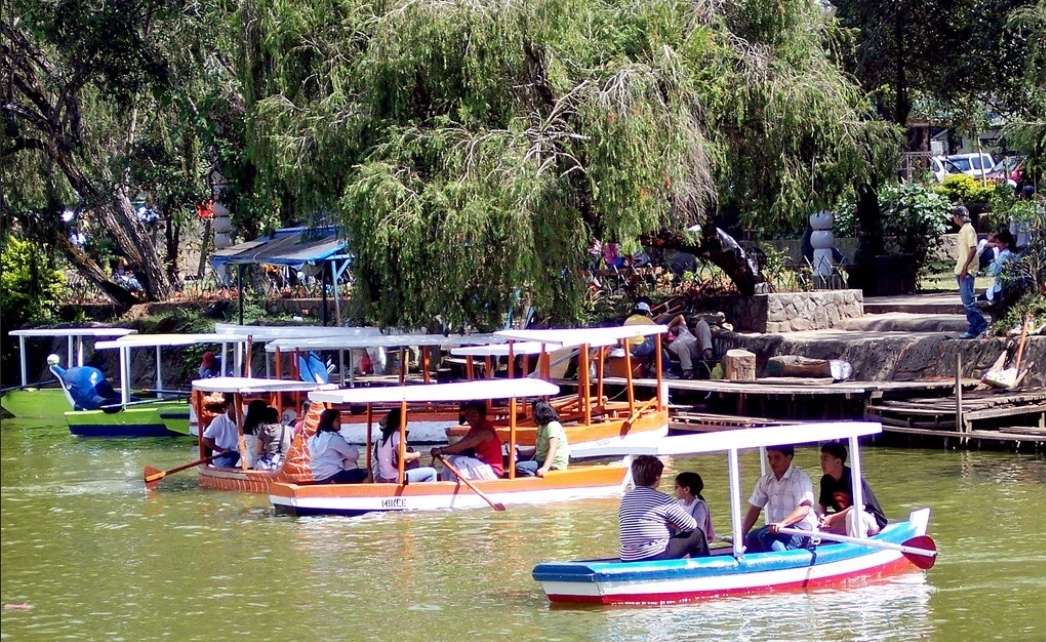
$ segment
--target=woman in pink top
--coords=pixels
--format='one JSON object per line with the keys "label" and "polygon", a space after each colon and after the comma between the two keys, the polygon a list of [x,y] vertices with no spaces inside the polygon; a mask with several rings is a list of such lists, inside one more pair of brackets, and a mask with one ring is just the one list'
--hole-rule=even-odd
{"label": "woman in pink top", "polygon": [[[373,462],[373,478],[375,482],[396,483],[398,476],[398,458],[400,438],[399,430],[402,416],[399,408],[392,408],[380,422],[382,435],[375,447]],[[410,483],[437,481],[437,471],[431,467],[417,467],[421,454],[409,449],[405,454],[405,482]]]}

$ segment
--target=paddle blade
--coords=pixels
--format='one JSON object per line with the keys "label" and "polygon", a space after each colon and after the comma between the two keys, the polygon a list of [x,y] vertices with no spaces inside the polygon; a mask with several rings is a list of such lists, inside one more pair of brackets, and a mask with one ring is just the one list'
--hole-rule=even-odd
{"label": "paddle blade", "polygon": [[146,484],[154,483],[162,479],[166,476],[166,472],[151,466],[145,466],[144,471],[144,480]]}
{"label": "paddle blade", "polygon": [[501,503],[495,503],[491,505],[495,511],[496,512],[502,512],[506,510],[506,507]]}
{"label": "paddle blade", "polygon": [[[907,551],[902,553],[906,559],[907,559],[920,569],[927,570],[933,567],[936,563],[937,555],[923,554]],[[923,535],[911,538],[904,542],[903,546],[922,549],[928,552],[937,552],[935,541],[929,536]]]}

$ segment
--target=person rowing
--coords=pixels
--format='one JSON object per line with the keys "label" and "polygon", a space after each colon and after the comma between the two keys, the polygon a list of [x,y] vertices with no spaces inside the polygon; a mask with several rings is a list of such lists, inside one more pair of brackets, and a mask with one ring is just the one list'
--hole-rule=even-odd
{"label": "person rowing", "polygon": [[[470,479],[499,479],[503,473],[501,442],[492,423],[486,417],[486,403],[478,400],[464,402],[460,408],[470,428],[464,437],[457,442],[445,447],[432,449],[431,453],[433,457],[447,457],[453,467]],[[440,477],[445,481],[453,481],[456,477],[445,468]]]}
{"label": "person rowing", "polygon": [[[775,445],[766,447],[767,461],[771,470],[759,479],[749,501],[749,508],[744,518],[741,531],[745,538],[746,549],[750,552],[780,551],[806,547],[810,537],[780,533],[780,529],[790,527],[804,531],[813,531],[816,526],[816,516],[813,509],[814,500],[811,480],[807,474],[792,464],[795,449],[789,445]],[[766,525],[752,532],[751,530],[763,508],[766,509]]]}

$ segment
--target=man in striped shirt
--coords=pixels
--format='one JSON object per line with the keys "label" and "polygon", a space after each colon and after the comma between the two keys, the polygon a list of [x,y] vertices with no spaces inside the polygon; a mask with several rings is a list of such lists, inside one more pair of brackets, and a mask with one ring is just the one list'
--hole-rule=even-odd
{"label": "man in striped shirt", "polygon": [[[704,534],[692,516],[669,496],[656,490],[661,478],[664,465],[655,457],[641,454],[632,461],[631,469],[635,488],[624,495],[619,510],[620,559],[625,562],[671,559],[709,554]],[[686,534],[673,537],[670,526]]]}

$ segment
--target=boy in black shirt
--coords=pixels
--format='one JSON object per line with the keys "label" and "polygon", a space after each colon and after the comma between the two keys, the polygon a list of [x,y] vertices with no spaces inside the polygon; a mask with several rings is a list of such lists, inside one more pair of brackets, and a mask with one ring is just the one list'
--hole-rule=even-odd
{"label": "boy in black shirt", "polygon": [[861,518],[863,529],[857,528],[855,516],[851,510],[853,502],[851,469],[844,465],[847,457],[847,452],[844,446],[835,442],[824,444],[821,448],[821,465],[824,475],[821,479],[818,504],[819,528],[823,531],[860,537],[877,534],[886,525],[887,520],[882,509],[871,488],[865,479],[861,480],[865,515]]}

